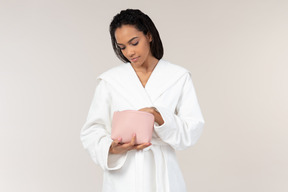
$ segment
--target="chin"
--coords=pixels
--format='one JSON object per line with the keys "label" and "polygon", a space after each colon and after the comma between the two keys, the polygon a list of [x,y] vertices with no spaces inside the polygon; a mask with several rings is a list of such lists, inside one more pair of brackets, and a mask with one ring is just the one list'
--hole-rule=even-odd
{"label": "chin", "polygon": [[143,61],[139,61],[139,60],[135,62],[130,62],[133,64],[137,66],[139,66],[143,65]]}

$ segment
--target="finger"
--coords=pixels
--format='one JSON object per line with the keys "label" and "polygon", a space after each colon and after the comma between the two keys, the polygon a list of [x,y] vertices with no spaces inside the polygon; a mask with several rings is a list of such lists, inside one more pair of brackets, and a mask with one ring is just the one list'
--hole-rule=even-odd
{"label": "finger", "polygon": [[135,145],[136,138],[136,134],[134,133],[130,142],[130,145],[133,146]]}
{"label": "finger", "polygon": [[129,143],[125,143],[121,145],[121,149],[123,150],[130,151],[128,150],[133,150],[135,146],[133,145],[135,145],[136,135],[135,133],[134,133],[132,138],[130,142]]}
{"label": "finger", "polygon": [[141,111],[151,113],[151,108],[146,108],[148,107],[144,108],[143,108],[137,111]]}
{"label": "finger", "polygon": [[121,145],[117,146],[120,148],[121,148],[121,150],[127,151],[135,149],[134,148],[136,138],[136,134],[134,133],[132,138],[130,142],[129,143],[125,143]]}
{"label": "finger", "polygon": [[134,148],[137,150],[141,150],[152,145],[151,143],[145,143],[140,145],[139,145]]}
{"label": "finger", "polygon": [[123,151],[127,151],[132,150],[134,146],[131,146],[131,143],[124,143],[126,144],[119,145],[118,148]]}
{"label": "finger", "polygon": [[136,147],[135,146],[135,150],[142,150],[146,148],[147,147],[149,146],[144,145],[140,145]]}
{"label": "finger", "polygon": [[112,144],[111,145],[112,147],[116,147],[122,139],[120,136],[118,139],[113,140]]}
{"label": "finger", "polygon": [[142,108],[137,111],[144,111],[148,108]]}

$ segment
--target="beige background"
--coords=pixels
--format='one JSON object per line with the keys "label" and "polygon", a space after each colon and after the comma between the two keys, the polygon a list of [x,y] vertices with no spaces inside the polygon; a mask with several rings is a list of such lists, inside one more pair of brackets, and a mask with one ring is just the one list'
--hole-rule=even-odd
{"label": "beige background", "polygon": [[288,4],[286,0],[255,0],[153,1],[123,1],[53,0],[40,1],[32,0],[0,0],[0,162],[0,191],[11,192],[23,191],[32,192],[91,192],[100,191],[102,179],[102,170],[93,164],[87,152],[83,150],[79,138],[79,132],[85,121],[96,84],[95,79],[102,72],[121,63],[113,53],[108,31],[108,27],[112,17],[122,9],[131,8],[139,8],[148,14],[155,23],[160,33],[165,49],[164,59],[185,67],[191,71],[198,97],[206,122],[203,134],[199,141],[194,147],[178,153],[179,161],[187,183],[188,191],[207,192],[241,192],[245,191],[278,192],[288,192],[288,138],[288,102],[287,77],[288,67]]}

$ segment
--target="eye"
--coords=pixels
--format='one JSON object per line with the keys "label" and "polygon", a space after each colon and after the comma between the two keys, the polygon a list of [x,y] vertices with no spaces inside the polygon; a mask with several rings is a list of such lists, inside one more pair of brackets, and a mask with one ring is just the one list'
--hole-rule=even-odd
{"label": "eye", "polygon": [[133,46],[135,46],[140,42],[137,41],[136,43],[132,43]]}
{"label": "eye", "polygon": [[122,47],[118,46],[118,47],[120,50],[124,50],[125,48],[126,47]]}

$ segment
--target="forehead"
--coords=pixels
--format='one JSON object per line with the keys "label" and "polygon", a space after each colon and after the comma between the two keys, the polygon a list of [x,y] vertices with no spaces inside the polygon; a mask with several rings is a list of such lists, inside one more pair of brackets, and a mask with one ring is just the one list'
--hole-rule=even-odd
{"label": "forehead", "polygon": [[121,44],[126,43],[131,39],[135,37],[140,37],[144,35],[143,32],[142,32],[137,29],[132,25],[122,25],[121,27],[116,29],[115,34],[116,41]]}

